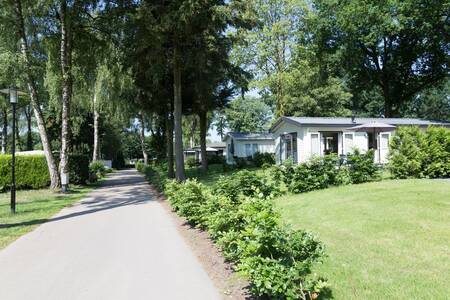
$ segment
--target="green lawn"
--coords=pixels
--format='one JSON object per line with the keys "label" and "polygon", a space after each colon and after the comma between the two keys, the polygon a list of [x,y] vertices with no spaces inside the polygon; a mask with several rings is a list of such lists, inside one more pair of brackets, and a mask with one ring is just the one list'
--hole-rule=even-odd
{"label": "green lawn", "polygon": [[285,220],[298,228],[302,228],[316,233],[326,246],[328,256],[323,264],[318,266],[316,270],[318,274],[328,278],[331,285],[334,298],[339,299],[447,299],[450,294],[450,181],[436,180],[388,180],[386,181],[339,187],[297,195],[284,196],[276,201]]}
{"label": "green lawn", "polygon": [[92,187],[72,187],[71,193],[63,194],[53,192],[47,189],[22,191],[17,191],[17,204],[16,208],[17,214],[10,214],[10,193],[0,193],[0,249],[2,249],[22,235],[32,230],[37,226],[45,222],[50,217],[59,211],[64,207],[84,197],[86,193],[92,190]]}

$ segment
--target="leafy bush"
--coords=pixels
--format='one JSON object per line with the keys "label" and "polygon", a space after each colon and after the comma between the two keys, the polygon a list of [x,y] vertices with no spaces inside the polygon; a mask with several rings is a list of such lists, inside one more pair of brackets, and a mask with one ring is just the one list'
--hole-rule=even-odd
{"label": "leafy bush", "polygon": [[291,192],[298,193],[311,191],[313,190],[326,188],[331,185],[335,185],[339,170],[339,158],[335,155],[328,155],[323,157],[315,157],[308,161],[293,168],[293,174],[288,183],[288,187]]}
{"label": "leafy bush", "polygon": [[[50,178],[45,155],[18,155],[15,162],[16,182],[16,188],[19,189],[30,189],[28,188],[36,189],[48,186],[50,182]],[[0,190],[3,191],[10,188],[11,180],[11,173],[12,155],[0,155]]]}
{"label": "leafy bush", "polygon": [[450,177],[450,130],[442,127],[430,127],[426,132],[426,136],[425,155],[423,155],[423,173],[427,176],[431,178]]}
{"label": "leafy bush", "polygon": [[224,156],[219,154],[220,155],[211,155],[207,156],[208,165],[209,164],[224,164],[225,162],[225,158]]}
{"label": "leafy bush", "polygon": [[352,183],[360,183],[375,180],[379,177],[378,169],[373,160],[373,150],[363,154],[356,150],[356,152],[348,157],[347,162],[344,164],[338,156],[334,154],[327,155],[322,157],[313,157],[307,162],[296,165],[289,160],[278,166],[272,167],[271,172],[275,181],[279,184],[284,183],[290,192],[297,193],[306,192],[319,189],[323,189],[328,187]]}
{"label": "leafy bush", "polygon": [[89,170],[90,158],[88,155],[82,154],[70,154],[69,157],[69,182],[75,184],[85,184],[89,180],[90,174]]}
{"label": "leafy bush", "polygon": [[142,173],[144,172],[144,170],[145,164],[141,161],[137,160],[139,161],[136,161],[135,166],[136,170]]}
{"label": "leafy bush", "polygon": [[95,178],[95,179],[104,177],[106,175],[107,171],[107,170],[102,161],[94,161],[89,164],[90,179]]}
{"label": "leafy bush", "polygon": [[374,163],[374,150],[372,149],[363,154],[356,148],[353,153],[347,157],[347,162],[349,169],[349,175],[352,183],[362,183],[371,181],[379,179],[379,171],[378,167]]}
{"label": "leafy bush", "polygon": [[238,169],[242,169],[248,166],[249,164],[249,158],[238,157],[234,157],[235,168],[236,167]]}
{"label": "leafy bush", "polygon": [[191,167],[195,167],[199,165],[200,164],[196,161],[195,157],[188,157],[185,161],[186,166]]}
{"label": "leafy bush", "polygon": [[242,170],[230,176],[221,176],[214,186],[213,189],[214,194],[221,195],[228,197],[233,201],[236,201],[237,197],[241,194],[245,196],[264,197],[272,197],[279,194],[279,187],[274,184],[270,184],[266,178],[253,171],[246,170]]}
{"label": "leafy bush", "polygon": [[182,216],[194,225],[198,225],[203,226],[206,222],[206,216],[203,212],[210,195],[200,182],[199,184],[195,179],[192,180],[188,179],[183,184],[179,184],[174,180],[168,182],[165,186],[165,192],[168,197],[173,208]]}
{"label": "leafy bush", "polygon": [[275,154],[273,153],[264,153],[256,152],[253,156],[253,163],[254,163],[256,167],[270,166],[275,164]]}
{"label": "leafy bush", "polygon": [[396,130],[395,135],[391,138],[389,156],[389,169],[395,178],[422,177],[424,176],[423,172],[424,148],[425,150],[426,138],[424,132],[417,127],[401,127]]}
{"label": "leafy bush", "polygon": [[429,127],[425,132],[417,127],[399,127],[390,142],[389,169],[395,178],[418,178],[427,177],[431,178],[450,177],[450,129],[439,127]]}
{"label": "leafy bush", "polygon": [[[256,194],[253,186],[262,184],[256,173],[248,171],[239,171],[231,181],[222,180],[213,193],[203,185],[194,180],[187,180],[184,184],[173,181],[166,184],[166,193],[172,206],[180,215],[185,217],[193,224],[207,229],[211,236],[218,244],[226,258],[235,263],[237,268],[247,275],[251,283],[251,289],[255,295],[281,299],[295,299],[304,298],[312,292],[321,292],[322,287],[327,286],[323,283],[319,284],[310,279],[311,268],[323,255],[323,245],[312,235],[302,231],[294,231],[281,225],[280,217],[274,210],[270,195]],[[221,189],[230,188],[235,188],[243,193],[228,193]],[[256,181],[250,180],[251,174],[258,179]]]}

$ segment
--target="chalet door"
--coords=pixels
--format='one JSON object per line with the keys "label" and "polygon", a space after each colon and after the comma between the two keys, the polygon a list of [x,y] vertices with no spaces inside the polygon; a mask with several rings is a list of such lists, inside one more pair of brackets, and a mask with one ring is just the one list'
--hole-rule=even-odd
{"label": "chalet door", "polygon": [[379,162],[382,163],[386,163],[388,158],[389,145],[390,133],[380,133],[379,138]]}

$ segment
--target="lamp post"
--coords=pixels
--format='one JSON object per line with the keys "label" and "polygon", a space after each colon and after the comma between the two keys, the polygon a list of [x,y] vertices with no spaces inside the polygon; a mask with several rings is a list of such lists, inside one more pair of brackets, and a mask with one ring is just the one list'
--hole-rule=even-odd
{"label": "lamp post", "polygon": [[11,189],[11,212],[14,213],[16,212],[16,190],[15,167],[15,151],[16,117],[16,106],[18,99],[18,93],[16,88],[14,87],[13,87],[9,89],[10,101],[12,105],[13,110],[12,113],[13,117],[12,122],[12,148],[11,146],[12,152],[12,159],[11,168],[12,166],[11,172],[12,176]]}

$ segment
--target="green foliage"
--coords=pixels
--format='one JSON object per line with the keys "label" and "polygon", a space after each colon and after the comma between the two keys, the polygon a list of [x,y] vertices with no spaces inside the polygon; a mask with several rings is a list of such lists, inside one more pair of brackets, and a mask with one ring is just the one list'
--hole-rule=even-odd
{"label": "green foliage", "polygon": [[[296,231],[285,227],[281,225],[279,214],[275,212],[270,194],[258,193],[257,190],[269,190],[261,186],[260,178],[255,181],[250,177],[259,177],[255,172],[245,171],[239,171],[230,182],[222,178],[218,184],[211,192],[203,185],[194,180],[188,180],[183,183],[172,181],[166,184],[166,194],[175,211],[195,225],[207,229],[222,251],[225,257],[236,264],[237,268],[247,275],[251,283],[251,289],[254,295],[268,297],[274,299],[305,299],[311,291],[320,293],[321,289],[310,277],[311,269],[314,263],[318,262],[324,254],[323,245],[312,235],[303,231]],[[229,187],[243,192],[238,194],[230,193]]]}
{"label": "green foliage", "polygon": [[[20,155],[16,157],[15,167],[16,177],[16,189],[36,189],[45,187],[49,185],[50,181],[49,173],[45,156],[41,155]],[[11,171],[12,155],[0,155],[0,190],[3,191],[10,188],[11,180]]]}
{"label": "green foliage", "polygon": [[315,157],[308,161],[295,167],[291,180],[288,185],[289,190],[294,193],[307,192],[313,190],[326,188],[331,185],[335,185],[337,176],[339,171],[339,159],[337,155],[328,155],[323,157]]}
{"label": "green foliage", "polygon": [[270,166],[275,164],[275,154],[273,153],[266,153],[256,152],[253,156],[252,160],[253,160],[254,165],[257,167]]}
{"label": "green foliage", "polygon": [[374,150],[372,149],[362,154],[358,149],[354,149],[353,153],[348,156],[347,161],[349,172],[350,179],[352,183],[362,183],[371,181],[379,179],[379,171],[378,167],[374,163]]}
{"label": "green foliage", "polygon": [[174,180],[170,181],[165,184],[165,192],[174,210],[193,224],[201,226],[205,224],[207,215],[203,213],[204,208],[206,203],[211,196],[201,183],[199,183],[194,179],[189,179],[180,185]]}
{"label": "green foliage", "polygon": [[428,177],[433,178],[446,177],[450,177],[450,130],[446,128],[429,127],[425,132],[417,127],[402,127],[397,129],[395,134],[390,141],[389,162],[389,169],[395,178],[415,178]]}
{"label": "green foliage", "polygon": [[[90,181],[95,181],[99,178],[103,178],[106,175],[107,171],[107,170],[102,161],[94,161],[90,163],[89,168],[90,178],[91,180]],[[93,180],[92,179],[96,178]]]}
{"label": "green foliage", "polygon": [[196,161],[195,157],[188,157],[185,161],[186,166],[191,167],[195,167],[199,165],[200,164]]}
{"label": "green foliage", "polygon": [[450,130],[442,127],[430,127],[426,132],[426,143],[425,154],[423,163],[424,167],[424,172],[428,177],[433,178],[446,177],[450,177]]}
{"label": "green foliage", "polygon": [[89,169],[90,161],[90,156],[83,154],[69,154],[69,182],[73,184],[79,184],[84,185],[90,178],[90,173]]}
{"label": "green foliage", "polygon": [[332,186],[343,185],[353,183],[359,183],[371,181],[379,179],[379,171],[373,160],[373,150],[363,154],[356,150],[353,155],[349,155],[346,164],[342,164],[338,156],[334,154],[327,155],[322,157],[313,157],[307,162],[296,165],[289,161],[285,161],[282,165],[273,167],[272,171],[274,179],[276,182],[285,184],[290,192],[297,193],[301,193],[319,189],[323,189]]}
{"label": "green foliage", "polygon": [[417,127],[399,127],[396,131],[389,144],[390,148],[389,153],[389,169],[395,178],[422,177],[424,176],[422,168],[423,156],[424,156],[423,149],[424,151],[426,141],[424,132]]}
{"label": "green foliage", "polygon": [[137,170],[138,171],[142,173],[144,173],[146,165],[141,161],[138,160],[137,162],[136,160],[135,167]]}
{"label": "green foliage", "polygon": [[437,83],[448,76],[448,46],[449,38],[445,33],[448,29],[447,19],[439,17],[447,13],[449,7],[447,0],[437,0],[424,5],[424,1],[410,0],[372,1],[361,0],[343,1],[315,0],[314,5],[317,12],[315,19],[315,39],[320,52],[318,56],[323,60],[331,60],[336,68],[343,69],[350,80],[352,92],[356,97],[355,102],[361,110],[366,111],[365,103],[362,102],[362,94],[376,90],[384,99],[382,108],[386,117],[399,116],[402,109],[410,103],[417,93],[428,87]]}
{"label": "green foliage", "polygon": [[267,130],[271,116],[271,112],[270,107],[261,100],[262,99],[247,97],[248,98],[239,97],[231,101],[229,108],[225,109],[225,113],[228,125],[231,131],[242,132],[258,132]]}
{"label": "green foliage", "polygon": [[269,181],[266,177],[256,173],[257,172],[246,170],[242,170],[230,176],[221,176],[214,186],[212,191],[216,195],[222,195],[227,197],[231,200],[236,202],[239,195],[263,198],[272,198],[280,193],[279,187]]}

